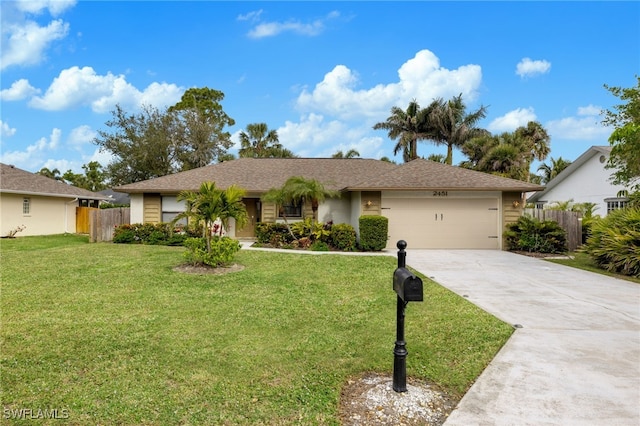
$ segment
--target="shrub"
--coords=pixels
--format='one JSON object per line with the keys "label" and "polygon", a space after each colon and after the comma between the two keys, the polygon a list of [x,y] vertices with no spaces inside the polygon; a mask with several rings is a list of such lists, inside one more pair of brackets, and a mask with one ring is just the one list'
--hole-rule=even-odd
{"label": "shrub", "polygon": [[310,250],[315,251],[329,251],[329,247],[325,242],[317,240],[318,241],[313,242],[310,247]]}
{"label": "shrub", "polygon": [[508,250],[518,250],[530,252],[545,253],[561,253],[566,252],[567,248],[566,241],[566,233],[556,221],[543,221],[527,216],[521,216],[516,223],[508,225],[505,234],[507,246]]}
{"label": "shrub", "polygon": [[[156,245],[181,245],[189,235],[188,231],[182,231],[182,228],[175,229],[171,224],[165,223],[160,223],[156,224],[125,224],[116,227],[114,231],[113,242],[123,244],[132,243]],[[197,228],[192,231],[197,233]]]}
{"label": "shrub", "polygon": [[636,277],[640,277],[640,207],[632,207],[613,211],[604,218],[592,222],[590,235],[584,249],[599,267],[608,271]]}
{"label": "shrub", "polygon": [[279,247],[285,244],[291,243],[294,240],[288,231],[286,225],[277,223],[266,223],[263,222],[256,224],[255,230],[257,242],[261,244],[269,244],[275,247]]}
{"label": "shrub", "polygon": [[221,267],[230,264],[241,247],[238,241],[228,237],[222,237],[214,236],[211,241],[211,251],[207,253],[205,238],[187,238],[184,243],[187,250],[184,255],[185,259],[190,263],[195,265],[202,264],[208,265],[214,267]]}
{"label": "shrub", "polygon": [[360,216],[359,220],[360,236],[360,247],[366,251],[380,251],[386,247],[388,238],[388,221],[387,217],[371,215],[369,216]]}
{"label": "shrub", "polygon": [[320,222],[314,222],[311,218],[307,218],[301,221],[295,222],[291,225],[291,229],[295,236],[299,239],[307,237],[314,241],[319,240],[324,242],[328,242],[330,234],[331,225],[326,225]]}
{"label": "shrub", "polygon": [[356,248],[357,236],[354,227],[349,224],[343,224],[336,224],[331,227],[330,242],[336,249],[344,251],[354,251]]}

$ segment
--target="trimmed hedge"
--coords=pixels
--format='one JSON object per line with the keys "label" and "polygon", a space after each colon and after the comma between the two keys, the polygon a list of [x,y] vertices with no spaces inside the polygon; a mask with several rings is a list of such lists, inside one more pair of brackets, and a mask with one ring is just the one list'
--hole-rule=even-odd
{"label": "trimmed hedge", "polygon": [[584,249],[599,267],[608,271],[640,278],[640,207],[628,207],[628,208],[612,211],[604,218],[592,222],[591,232]]}
{"label": "trimmed hedge", "polygon": [[359,220],[360,238],[360,246],[363,251],[380,251],[386,247],[388,238],[388,218],[383,216],[371,215],[366,216],[360,216]]}
{"label": "trimmed hedge", "polygon": [[128,244],[141,244],[158,245],[181,246],[188,237],[197,235],[201,231],[195,230],[184,230],[181,228],[174,228],[170,223],[161,223],[155,224],[147,223],[145,224],[126,224],[118,226],[114,229],[113,243]]}
{"label": "trimmed hedge", "polygon": [[344,224],[336,224],[331,227],[331,232],[329,238],[332,245],[337,249],[343,251],[355,251],[357,247],[357,235],[354,227],[349,224],[342,223]]}

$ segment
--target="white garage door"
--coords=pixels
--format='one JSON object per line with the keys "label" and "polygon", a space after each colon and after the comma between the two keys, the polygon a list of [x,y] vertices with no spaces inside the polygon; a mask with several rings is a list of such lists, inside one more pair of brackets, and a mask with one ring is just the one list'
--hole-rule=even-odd
{"label": "white garage door", "polygon": [[388,198],[382,197],[382,214],[389,219],[389,239],[388,248],[395,248],[398,240],[406,240],[409,248],[458,249],[500,249],[498,227],[499,221],[498,198],[426,198]]}

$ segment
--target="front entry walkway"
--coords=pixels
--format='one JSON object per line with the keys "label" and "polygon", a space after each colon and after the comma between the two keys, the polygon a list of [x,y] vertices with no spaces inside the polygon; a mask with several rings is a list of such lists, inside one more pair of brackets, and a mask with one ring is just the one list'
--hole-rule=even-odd
{"label": "front entry walkway", "polygon": [[640,425],[640,285],[507,252],[472,250],[412,250],[407,248],[407,265],[417,270],[503,320],[518,327],[513,335],[451,414],[444,426],[506,425]]}

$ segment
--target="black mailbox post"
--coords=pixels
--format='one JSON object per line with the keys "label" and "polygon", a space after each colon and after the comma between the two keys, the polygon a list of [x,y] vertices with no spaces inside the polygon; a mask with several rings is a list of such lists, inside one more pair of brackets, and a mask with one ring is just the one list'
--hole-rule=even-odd
{"label": "black mailbox post", "polygon": [[406,268],[406,254],[405,250],[407,243],[403,240],[397,241],[398,253],[398,268],[394,271],[393,284],[394,291],[397,293],[397,329],[394,353],[393,390],[397,392],[406,392],[406,358],[408,353],[406,349],[406,343],[404,339],[404,321],[406,304],[411,301],[423,301],[423,284],[421,279],[417,277]]}

